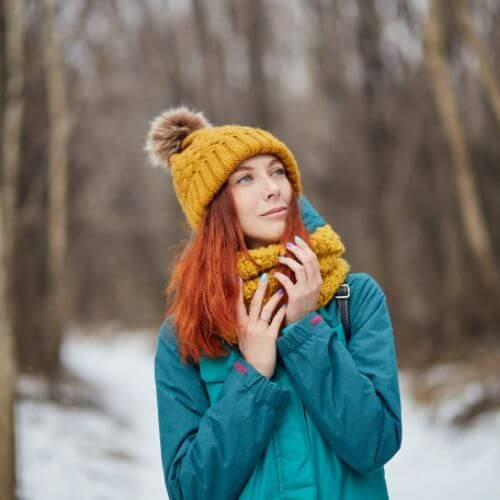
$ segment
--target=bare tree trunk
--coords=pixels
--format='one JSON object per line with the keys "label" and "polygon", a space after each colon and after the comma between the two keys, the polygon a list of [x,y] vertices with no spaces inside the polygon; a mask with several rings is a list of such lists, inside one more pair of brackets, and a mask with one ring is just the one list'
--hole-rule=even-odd
{"label": "bare tree trunk", "polygon": [[13,500],[15,488],[15,436],[14,407],[16,372],[12,323],[10,314],[11,308],[8,304],[8,275],[6,234],[4,206],[5,200],[3,190],[0,190],[0,382],[0,490],[5,500]]}
{"label": "bare tree trunk", "polygon": [[[443,263],[444,264],[441,303],[442,301],[442,330],[438,336],[442,338],[446,349],[451,350],[456,353],[459,346],[460,335],[462,322],[461,301],[464,294],[464,289],[463,262],[461,256],[457,226],[452,214],[443,209],[440,220],[442,221],[443,229],[440,234],[442,247],[445,252]],[[443,359],[443,353],[438,353],[438,359]]]}
{"label": "bare tree trunk", "polygon": [[395,288],[394,284],[390,281],[393,276],[390,272],[393,262],[393,248],[387,245],[392,229],[392,217],[385,218],[381,202],[385,197],[385,187],[387,156],[387,141],[389,134],[389,127],[379,105],[383,94],[386,73],[381,49],[382,39],[382,24],[374,0],[357,0],[359,15],[357,34],[357,44],[362,64],[363,80],[363,94],[362,99],[364,112],[363,117],[366,123],[364,127],[364,135],[366,158],[365,178],[363,182],[363,196],[370,209],[366,212],[367,226],[373,233],[373,271],[386,287]]}
{"label": "bare tree trunk", "polygon": [[347,64],[344,48],[341,43],[342,38],[339,32],[339,27],[343,22],[341,10],[338,5],[338,1],[334,0],[325,5],[324,0],[312,0],[305,5],[312,12],[315,34],[314,42],[311,55],[315,63],[315,70],[313,76],[326,101],[332,116],[335,116],[335,107],[343,104],[347,106],[351,106],[353,97],[346,79],[346,70]]}
{"label": "bare tree trunk", "polygon": [[12,276],[15,234],[15,214],[21,140],[21,131],[24,106],[23,92],[24,82],[24,31],[22,15],[22,3],[17,0],[6,0],[4,4],[6,69],[7,73],[5,107],[3,127],[2,168],[0,178],[0,284],[0,463],[0,491],[6,500],[14,499],[16,482],[15,424],[14,413],[16,374],[17,370],[13,332]]}
{"label": "bare tree trunk", "polygon": [[63,293],[65,269],[65,260],[67,241],[66,225],[67,211],[67,140],[69,128],[69,123],[66,99],[66,92],[63,67],[59,47],[56,40],[55,9],[55,0],[43,0],[42,35],[42,48],[47,91],[49,122],[49,145],[48,149],[49,175],[48,242],[48,281],[47,318],[48,334],[46,339],[48,372],[51,377],[56,377],[60,367],[59,349],[62,340],[63,316],[65,310]]}
{"label": "bare tree trunk", "polygon": [[16,197],[16,191],[18,179],[20,151],[20,138],[24,105],[24,100],[22,94],[24,84],[23,47],[23,39],[24,33],[21,10],[23,4],[10,0],[5,0],[6,42],[6,63],[7,71],[6,94],[6,104],[4,121],[3,154],[3,184],[6,240],[5,245],[5,252],[9,260],[15,239],[14,237]]}
{"label": "bare tree trunk", "polygon": [[431,77],[437,109],[442,122],[452,155],[462,219],[466,240],[475,259],[479,273],[479,277],[485,287],[490,304],[490,311],[495,317],[499,314],[498,305],[500,301],[499,276],[492,249],[490,238],[482,212],[470,158],[466,143],[465,136],[460,120],[458,108],[443,53],[443,27],[439,0],[431,0],[429,11],[425,27],[425,37],[426,59]]}
{"label": "bare tree trunk", "polygon": [[492,65],[489,62],[486,50],[481,40],[476,34],[472,25],[466,3],[462,0],[455,0],[459,22],[467,44],[478,59],[480,67],[480,71],[482,82],[485,87],[496,118],[500,126],[500,87],[493,71]]}
{"label": "bare tree trunk", "polygon": [[265,72],[264,59],[268,42],[267,17],[267,10],[263,8],[262,0],[255,0],[252,2],[247,2],[245,6],[247,10],[246,39],[249,66],[250,84],[252,91],[250,94],[253,102],[251,108],[254,123],[261,128],[272,129],[274,125],[271,123],[272,113],[272,103],[269,98],[268,84]]}
{"label": "bare tree trunk", "polygon": [[217,81],[215,62],[212,56],[213,41],[209,32],[207,15],[203,0],[192,0],[193,15],[195,27],[195,31],[198,41],[203,67],[203,82],[204,106],[207,111],[207,115],[212,116],[214,120],[216,116],[217,103],[215,98]]}
{"label": "bare tree trunk", "polygon": [[463,314],[461,301],[464,296],[465,286],[464,265],[462,253],[462,247],[459,231],[459,221],[454,210],[456,206],[452,191],[454,187],[449,185],[447,169],[439,168],[435,173],[435,180],[440,198],[438,219],[440,227],[438,234],[441,251],[440,261],[442,266],[439,300],[438,298],[439,308],[442,313],[438,319],[440,327],[432,342],[435,350],[435,359],[445,359],[442,350],[455,356],[460,348]]}
{"label": "bare tree trunk", "polygon": [[[165,79],[168,84],[169,95],[165,97],[172,102],[177,103],[181,102],[184,96],[184,84],[182,70],[183,60],[175,34],[175,31],[172,25],[165,26],[161,25],[161,33],[158,33],[158,23],[155,23],[155,10],[148,0],[139,0],[139,4],[141,8],[144,19],[144,30],[148,32],[149,36],[149,43],[142,42],[142,50],[146,53],[151,53],[158,54],[162,61],[162,69],[165,73]],[[168,17],[174,17],[175,14],[169,2],[164,2],[163,10],[168,13]],[[168,58],[163,57],[164,53],[168,53]]]}

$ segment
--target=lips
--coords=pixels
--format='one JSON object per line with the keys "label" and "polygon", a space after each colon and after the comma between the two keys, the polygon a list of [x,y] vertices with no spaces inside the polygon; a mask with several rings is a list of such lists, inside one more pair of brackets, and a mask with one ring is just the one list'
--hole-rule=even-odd
{"label": "lips", "polygon": [[277,207],[268,211],[261,215],[265,216],[268,215],[275,213],[281,212],[287,209],[287,207],[283,206],[281,207]]}

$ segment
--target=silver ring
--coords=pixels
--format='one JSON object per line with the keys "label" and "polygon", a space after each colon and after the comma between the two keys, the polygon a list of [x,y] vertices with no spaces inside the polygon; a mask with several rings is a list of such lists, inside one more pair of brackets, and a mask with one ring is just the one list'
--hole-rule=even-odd
{"label": "silver ring", "polygon": [[265,323],[268,323],[270,319],[269,318],[265,318],[261,316],[259,318],[265,321],[267,322]]}

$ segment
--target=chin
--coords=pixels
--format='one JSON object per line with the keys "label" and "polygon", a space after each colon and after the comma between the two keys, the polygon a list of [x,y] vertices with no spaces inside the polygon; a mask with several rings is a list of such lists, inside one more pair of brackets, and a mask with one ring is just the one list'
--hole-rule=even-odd
{"label": "chin", "polygon": [[252,228],[251,232],[246,233],[246,237],[254,242],[262,242],[257,246],[263,246],[275,243],[279,243],[284,230],[285,230],[286,225],[285,221],[275,221],[275,223],[267,222],[263,223],[260,219],[258,222],[256,221]]}
{"label": "chin", "polygon": [[256,239],[267,242],[265,243],[267,244],[275,243],[279,242],[283,233],[284,228],[279,230],[273,231],[262,231]]}

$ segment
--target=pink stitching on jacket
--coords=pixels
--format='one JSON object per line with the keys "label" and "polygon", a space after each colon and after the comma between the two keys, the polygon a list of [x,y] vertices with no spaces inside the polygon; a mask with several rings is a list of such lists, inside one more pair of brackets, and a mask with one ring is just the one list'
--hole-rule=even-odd
{"label": "pink stitching on jacket", "polygon": [[241,374],[242,373],[246,374],[247,372],[247,368],[239,362],[237,361],[233,363],[234,368],[238,370]]}
{"label": "pink stitching on jacket", "polygon": [[323,319],[321,315],[315,315],[310,321],[310,322],[313,326],[319,323]]}

